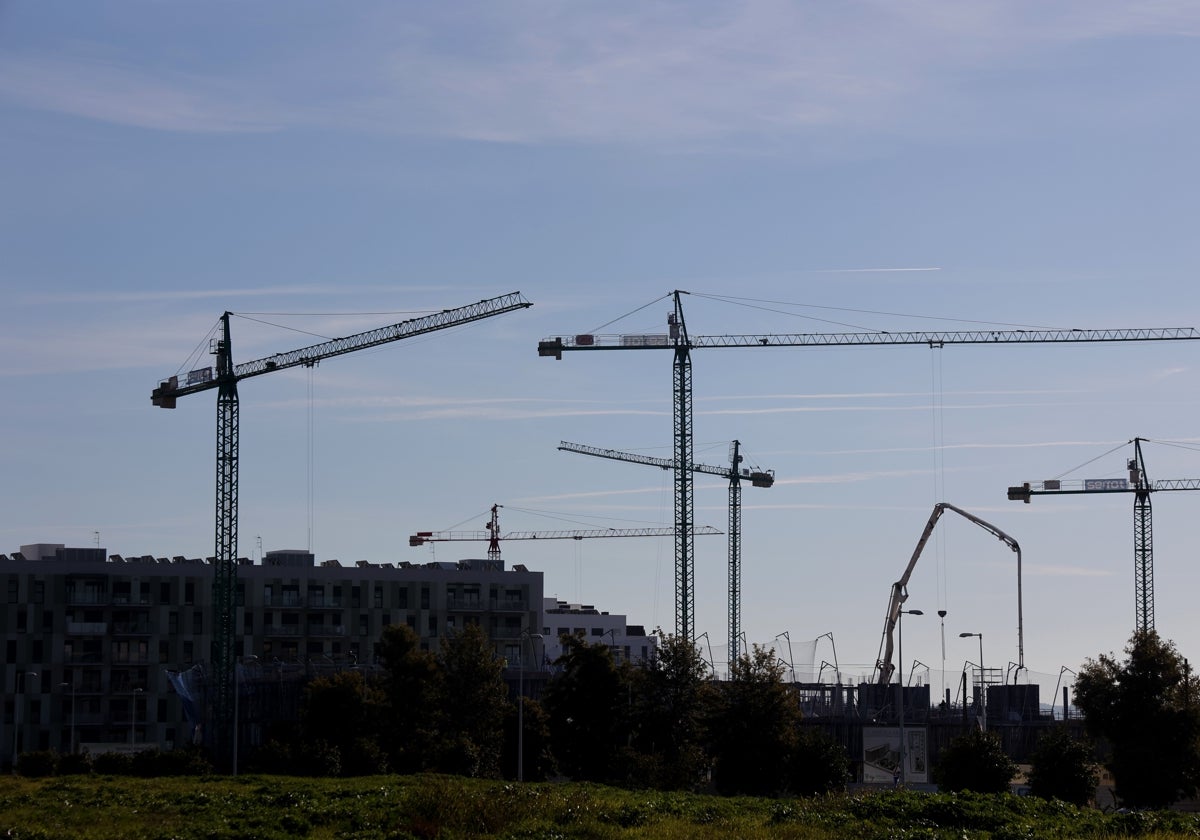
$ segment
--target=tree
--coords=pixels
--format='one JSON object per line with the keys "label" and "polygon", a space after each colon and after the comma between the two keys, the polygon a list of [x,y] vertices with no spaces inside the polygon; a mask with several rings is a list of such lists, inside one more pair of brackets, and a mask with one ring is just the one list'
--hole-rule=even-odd
{"label": "tree", "polygon": [[1117,797],[1124,805],[1137,808],[1165,808],[1181,798],[1195,794],[1200,779],[1200,715],[1197,708],[1197,681],[1187,674],[1185,661],[1170,642],[1164,641],[1153,631],[1136,631],[1125,649],[1126,660],[1119,663],[1111,653],[1086,662],[1080,669],[1075,684],[1075,704],[1084,712],[1086,729],[1092,736],[1105,738],[1111,746],[1111,757],[1107,765],[1115,778]]}
{"label": "tree", "polygon": [[1065,726],[1056,726],[1041,736],[1031,757],[1030,787],[1032,795],[1047,799],[1058,799],[1080,806],[1086,805],[1093,797],[1098,779],[1091,745],[1084,741],[1072,737]]}
{"label": "tree", "polygon": [[620,736],[621,713],[617,704],[627,705],[627,697],[609,648],[602,644],[589,645],[584,638],[566,634],[562,637],[563,653],[556,661],[562,670],[546,685],[542,703],[549,715],[552,749],[560,770],[574,779],[593,781],[609,781],[615,773],[618,749],[624,738]]}
{"label": "tree", "polygon": [[470,776],[497,777],[500,773],[500,759],[503,751],[506,715],[510,705],[508,690],[503,678],[504,663],[496,656],[494,647],[478,624],[468,624],[462,631],[452,634],[444,640],[438,660],[443,676],[445,696],[445,709],[439,767],[444,772]]}
{"label": "tree", "polygon": [[683,637],[663,634],[659,631],[656,658],[643,668],[631,670],[628,676],[632,697],[631,744],[640,777],[637,781],[661,789],[693,789],[701,783],[707,767],[705,720],[709,716],[716,695],[708,665],[693,642]]}
{"label": "tree", "polygon": [[1018,768],[1003,750],[1000,739],[993,733],[974,730],[955,739],[942,751],[937,764],[933,770],[933,778],[942,790],[954,792],[968,790],[983,793],[999,793],[1007,791],[1010,783]]}
{"label": "tree", "polygon": [[436,657],[432,653],[420,649],[419,636],[406,625],[390,625],[384,629],[380,643],[380,659],[385,672],[383,686],[386,697],[387,713],[381,727],[386,750],[393,768],[399,773],[410,773],[430,769],[439,746],[445,696],[443,676]]}
{"label": "tree", "polygon": [[801,729],[796,738],[788,762],[788,787],[790,793],[800,796],[824,794],[844,789],[850,773],[850,764],[846,749],[821,731]]}
{"label": "tree", "polygon": [[357,672],[343,671],[313,680],[305,687],[301,712],[302,746],[322,745],[323,749],[335,751],[340,775],[363,775],[387,772],[386,757],[374,741],[362,679]]}
{"label": "tree", "polygon": [[731,665],[730,680],[724,684],[710,725],[714,757],[713,778],[718,790],[726,794],[773,795],[781,792],[787,785],[788,767],[801,717],[799,707],[781,678],[786,666],[771,651],[755,644],[752,653],[744,654]]}

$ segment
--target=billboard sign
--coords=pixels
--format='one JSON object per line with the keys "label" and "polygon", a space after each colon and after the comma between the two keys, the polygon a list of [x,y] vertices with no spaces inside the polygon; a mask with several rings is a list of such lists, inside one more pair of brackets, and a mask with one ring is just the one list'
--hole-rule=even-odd
{"label": "billboard sign", "polygon": [[1107,479],[1084,479],[1084,491],[1125,491],[1129,490],[1129,483],[1127,479],[1121,478],[1111,478]]}

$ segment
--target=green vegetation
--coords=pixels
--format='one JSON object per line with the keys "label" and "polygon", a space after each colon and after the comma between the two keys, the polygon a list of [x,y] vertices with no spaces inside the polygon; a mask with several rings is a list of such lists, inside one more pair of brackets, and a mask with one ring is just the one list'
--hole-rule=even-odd
{"label": "green vegetation", "polygon": [[322,779],[265,776],[140,779],[118,777],[0,778],[0,836],[24,840],[206,840],[312,838],[316,840],[417,840],[497,837],[524,840],[584,838],[774,838],[818,840],[853,837],[865,840],[1046,840],[1132,837],[1169,840],[1200,835],[1200,818],[1173,812],[1109,814],[1036,798],[975,794],[920,794],[902,790],[796,799],[724,797],[676,792],[631,791],[584,783],[529,784],[429,775]]}
{"label": "green vegetation", "polygon": [[1084,713],[1088,732],[1094,737],[1107,739],[1112,749],[1107,765],[1115,778],[1118,801],[1130,808],[1162,808],[1195,793],[1200,783],[1200,706],[1197,702],[1199,682],[1188,674],[1187,663],[1171,642],[1162,640],[1154,631],[1135,633],[1125,650],[1127,659],[1120,663],[1111,653],[1087,662],[1080,670],[1075,685],[1075,703]]}

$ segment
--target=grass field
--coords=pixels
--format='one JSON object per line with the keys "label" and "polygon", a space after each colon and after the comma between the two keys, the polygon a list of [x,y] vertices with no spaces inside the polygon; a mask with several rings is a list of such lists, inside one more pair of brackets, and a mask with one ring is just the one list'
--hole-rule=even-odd
{"label": "grass field", "polygon": [[625,790],[585,784],[517,784],[426,775],[323,779],[272,776],[140,778],[100,776],[0,779],[0,838],[26,840],[197,840],[313,838],[345,840],[399,840],[403,838],[512,838],[516,840],[566,840],[570,838],[763,838],[895,840],[922,838],[953,840],[1138,837],[1159,840],[1200,837],[1200,819],[1174,812],[1113,814],[1012,796],[924,794],[893,790],[809,799],[758,799]]}

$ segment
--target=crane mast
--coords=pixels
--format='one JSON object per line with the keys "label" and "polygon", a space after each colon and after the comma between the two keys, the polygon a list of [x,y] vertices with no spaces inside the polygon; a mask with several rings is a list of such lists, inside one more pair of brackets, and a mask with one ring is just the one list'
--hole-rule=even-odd
{"label": "crane mast", "polygon": [[766,334],[689,335],[685,326],[680,296],[688,293],[676,289],[672,294],[673,310],[668,316],[667,333],[557,336],[538,341],[538,356],[561,360],[565,351],[673,350],[673,415],[675,458],[674,474],[676,527],[676,634],[693,638],[694,589],[692,579],[693,558],[690,537],[692,522],[692,384],[690,350],[697,348],[806,347],[920,345],[939,349],[947,345],[1172,341],[1200,339],[1197,328],[1073,329],[1053,329],[869,332]]}
{"label": "crane mast", "polygon": [[173,410],[179,397],[215,388],[218,392],[217,405],[216,493],[211,698],[213,713],[213,736],[218,754],[226,750],[234,707],[235,611],[237,580],[239,429],[240,421],[238,382],[251,377],[300,365],[312,367],[324,359],[471,322],[533,305],[516,292],[350,336],[237,365],[232,362],[230,312],[222,314],[220,337],[214,341],[210,351],[215,355],[215,366],[190,371],[182,383],[177,375],[162,381],[151,393],[152,405]]}
{"label": "crane mast", "polygon": [[1200,490],[1200,479],[1184,479],[1149,481],[1147,474],[1141,444],[1148,439],[1136,437],[1130,442],[1134,444],[1134,458],[1127,460],[1128,478],[1113,478],[1085,480],[1079,484],[1057,480],[1049,480],[1039,483],[1026,482],[1019,486],[1008,487],[1008,500],[1030,502],[1033,495],[1051,495],[1129,493],[1134,495],[1133,523],[1134,537],[1134,553],[1135,629],[1139,632],[1155,630],[1152,509],[1150,493],[1160,491]]}
{"label": "crane mast", "polygon": [[[741,623],[741,482],[744,477],[757,487],[772,487],[775,473],[771,470],[741,469],[740,441],[734,440],[730,446],[730,464],[728,468],[692,463],[691,472],[721,476],[729,481],[728,534],[728,604],[729,656],[731,663],[740,656]],[[557,449],[580,454],[658,467],[665,470],[675,469],[675,460],[571,443],[562,441]]]}

